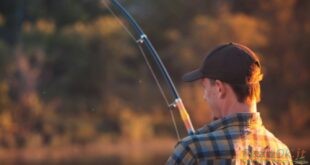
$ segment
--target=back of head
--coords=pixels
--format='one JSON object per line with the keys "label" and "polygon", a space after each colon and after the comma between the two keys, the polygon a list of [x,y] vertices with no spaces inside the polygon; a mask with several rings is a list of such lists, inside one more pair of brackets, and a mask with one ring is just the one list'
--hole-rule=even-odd
{"label": "back of head", "polygon": [[260,101],[261,97],[260,81],[263,79],[263,75],[258,56],[250,49],[249,48],[245,46],[240,44],[234,43],[237,47],[243,51],[253,59],[254,59],[254,62],[250,63],[247,70],[246,80],[244,84],[233,84],[227,83],[231,86],[235,93],[239,102],[250,104],[254,101],[256,103]]}
{"label": "back of head", "polygon": [[183,78],[184,81],[192,81],[200,79],[205,77],[211,79],[216,80],[220,80],[230,85],[234,91],[236,95],[239,102],[251,104],[253,101],[258,102],[260,101],[260,81],[262,80],[263,76],[258,56],[251,50],[247,47],[243,45],[236,43],[227,43],[229,44],[224,44],[217,47],[208,53],[201,67],[191,72],[184,75]]}

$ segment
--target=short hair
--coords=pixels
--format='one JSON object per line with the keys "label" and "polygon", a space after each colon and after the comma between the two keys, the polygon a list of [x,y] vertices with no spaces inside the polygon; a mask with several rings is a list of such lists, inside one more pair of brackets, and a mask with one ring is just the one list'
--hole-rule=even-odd
{"label": "short hair", "polygon": [[250,73],[248,77],[248,82],[250,83],[244,84],[229,84],[232,88],[236,95],[239,102],[247,103],[249,104],[253,101],[257,102],[256,103],[260,102],[261,98],[261,92],[260,81],[262,80],[263,76],[263,74],[260,67],[258,65],[254,64],[251,66],[251,70]]}
{"label": "short hair", "polygon": [[[249,104],[254,101],[257,103],[261,100],[261,94],[260,81],[262,80],[263,76],[260,66],[255,64],[251,66],[251,70],[248,76],[247,84],[234,84],[228,83],[226,84],[230,85],[236,95],[238,101],[240,102]],[[210,78],[211,84],[215,84],[215,80]]]}

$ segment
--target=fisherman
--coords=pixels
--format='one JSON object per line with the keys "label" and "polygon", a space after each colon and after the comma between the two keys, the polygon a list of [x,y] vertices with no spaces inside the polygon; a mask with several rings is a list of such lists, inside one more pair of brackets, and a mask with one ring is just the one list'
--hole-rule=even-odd
{"label": "fisherman", "polygon": [[218,164],[222,165],[235,164],[283,164],[292,165],[292,160],[291,155],[287,146],[278,139],[270,132],[264,126],[256,105],[260,100],[260,82],[263,77],[262,68],[259,60],[256,54],[246,46],[236,43],[229,43],[218,46],[208,53],[200,68],[188,73],[183,76],[183,80],[187,82],[200,81],[204,91],[204,99],[208,104],[212,112],[213,121],[197,130],[194,135],[190,135],[179,141],[166,164],[205,164],[209,165]]}

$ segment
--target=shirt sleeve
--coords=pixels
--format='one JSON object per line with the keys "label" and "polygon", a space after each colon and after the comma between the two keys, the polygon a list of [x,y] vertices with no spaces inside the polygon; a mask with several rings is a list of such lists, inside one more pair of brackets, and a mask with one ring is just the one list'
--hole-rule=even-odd
{"label": "shirt sleeve", "polygon": [[191,150],[188,146],[186,146],[181,142],[177,144],[173,152],[167,161],[166,165],[189,165],[196,164],[196,160]]}

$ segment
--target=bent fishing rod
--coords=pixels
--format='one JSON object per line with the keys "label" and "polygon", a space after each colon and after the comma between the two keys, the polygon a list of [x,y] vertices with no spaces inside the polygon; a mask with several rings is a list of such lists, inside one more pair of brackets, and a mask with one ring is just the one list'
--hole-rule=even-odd
{"label": "bent fishing rod", "polygon": [[[126,31],[131,37],[131,38],[135,40],[145,60],[147,65],[151,72],[162,95],[166,102],[171,113],[172,118],[177,134],[179,140],[180,138],[176,125],[172,111],[174,109],[178,109],[188,134],[191,135],[195,133],[191,120],[181,98],[165,66],[159,56],[157,52],[151,42],[138,24],[127,10],[116,0],[108,0],[110,2],[108,5],[107,0],[103,0],[104,4],[108,9],[119,21]],[[173,102],[170,104],[168,100],[158,79],[154,73],[154,71],[149,63],[143,48],[143,46],[145,47],[151,57],[150,57],[155,63],[164,79],[173,98]],[[121,22],[109,5],[109,4],[113,6],[129,23],[133,29],[135,34],[131,33],[127,27]]]}

